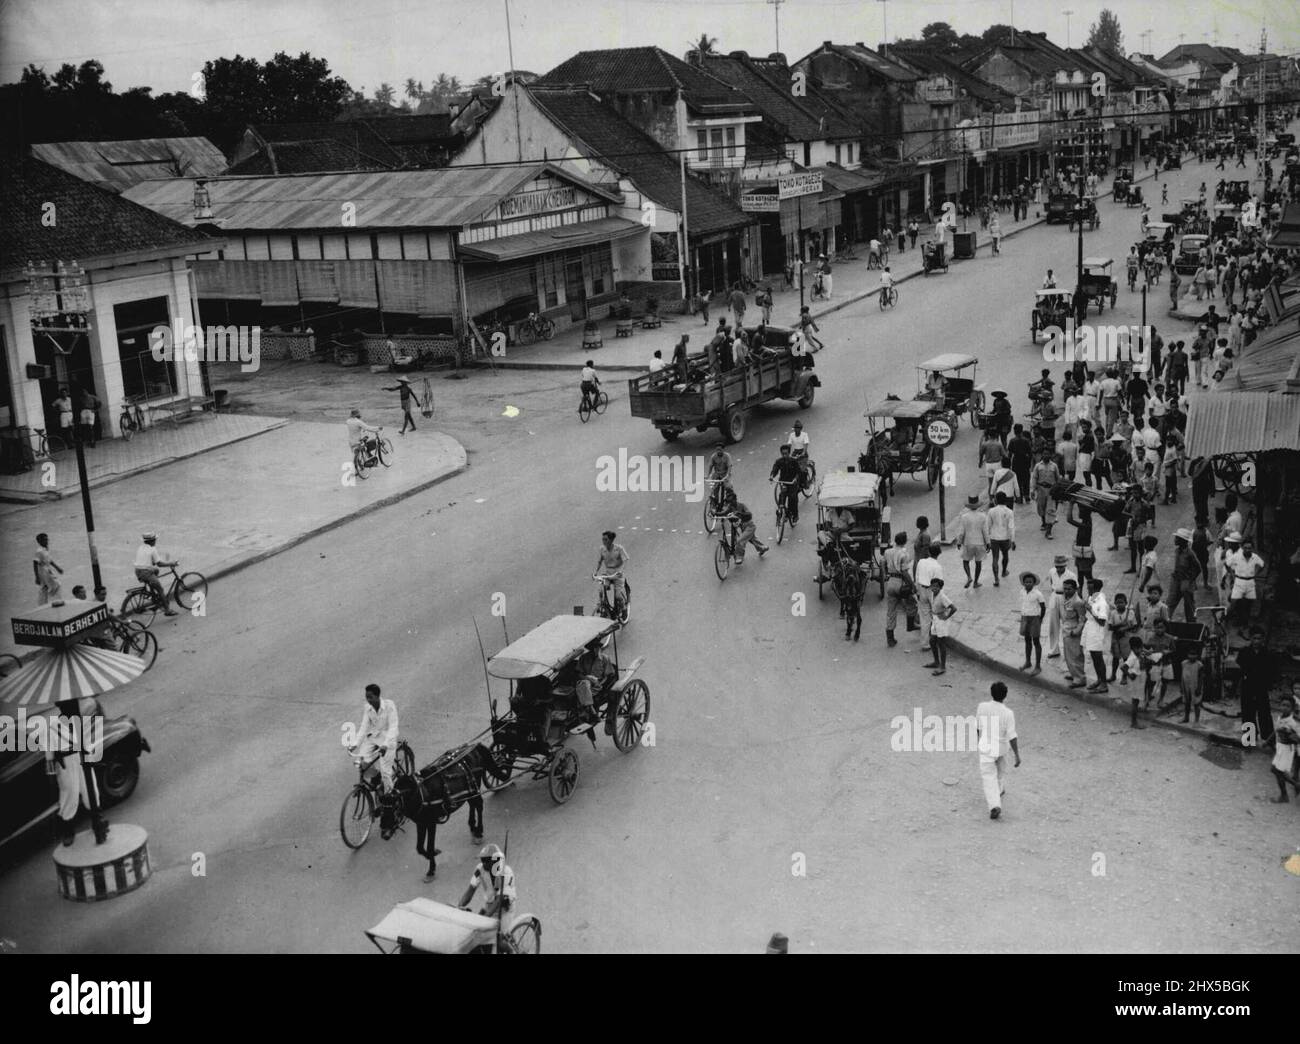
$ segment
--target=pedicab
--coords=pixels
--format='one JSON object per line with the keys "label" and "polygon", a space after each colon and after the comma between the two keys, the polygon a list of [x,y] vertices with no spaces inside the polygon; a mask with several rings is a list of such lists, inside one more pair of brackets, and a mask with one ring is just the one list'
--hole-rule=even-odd
{"label": "pedicab", "polygon": [[1072,312],[1073,291],[1063,288],[1050,288],[1036,290],[1035,303],[1031,312],[1031,337],[1036,343],[1040,333],[1053,327],[1063,331]]}
{"label": "pedicab", "polygon": [[932,271],[941,270],[946,273],[950,267],[946,255],[946,244],[941,242],[924,242],[922,246],[923,274],[928,276]]}
{"label": "pedicab", "polygon": [[[917,365],[918,394],[914,398],[933,402],[936,408],[953,415],[955,419],[968,412],[971,425],[979,427],[979,418],[986,406],[984,386],[975,386],[977,357],[959,353],[945,353]],[[970,372],[969,377],[962,375],[968,368]]]}
{"label": "pedicab", "polygon": [[508,922],[481,915],[425,897],[419,897],[396,905],[377,925],[364,933],[382,954],[463,954],[486,953],[530,954],[540,953],[541,921],[532,914],[513,915]]}
{"label": "pedicab", "polygon": [[1087,304],[1096,301],[1099,312],[1104,311],[1107,299],[1113,309],[1116,302],[1118,291],[1118,284],[1111,274],[1112,259],[1103,257],[1087,257],[1083,261],[1080,289],[1084,298],[1083,309],[1086,313]]}
{"label": "pedicab", "polygon": [[945,416],[955,430],[958,419],[933,401],[922,399],[906,400],[890,397],[866,410],[868,445],[859,458],[860,471],[878,475],[882,481],[881,499],[885,500],[885,485],[892,494],[895,476],[925,474],[929,488],[933,489],[940,473],[940,459],[924,436],[926,422],[930,417]]}
{"label": "pedicab", "polygon": [[1130,208],[1136,206],[1142,206],[1144,202],[1143,194],[1143,190],[1141,186],[1132,186],[1126,194],[1124,201],[1126,208]]}
{"label": "pedicab", "polygon": [[1132,187],[1133,176],[1131,168],[1119,167],[1115,173],[1112,189],[1113,198],[1115,202],[1126,202]]}
{"label": "pedicab", "polygon": [[1230,203],[1217,203],[1213,209],[1212,234],[1217,237],[1228,236],[1235,232],[1239,218],[1240,209],[1237,205]]}
{"label": "pedicab", "polygon": [[1086,224],[1090,232],[1101,226],[1101,218],[1096,204],[1098,197],[1094,195],[1087,195],[1078,200],[1070,213],[1068,224],[1069,231],[1073,231],[1076,224]]}
{"label": "pedicab", "polygon": [[890,538],[890,509],[882,503],[881,476],[845,466],[825,474],[817,490],[819,562],[817,578],[819,600],[823,597],[824,584],[831,583],[836,595],[844,599],[843,578],[855,570],[865,582],[876,581],[883,599],[886,579],[883,561],[883,548]]}
{"label": "pedicab", "polygon": [[[619,751],[626,754],[639,744],[649,718],[650,694],[647,684],[634,676],[645,660],[638,655],[626,668],[619,668],[616,633],[620,626],[614,619],[561,614],[550,619],[486,660],[486,674],[509,683],[509,711],[498,717],[496,700],[489,689],[491,712],[491,755],[497,771],[483,782],[489,790],[503,789],[516,775],[529,774],[535,779],[547,779],[550,796],[558,805],[567,802],[577,786],[580,769],[577,754],[565,745],[570,735],[586,734],[595,749],[597,725],[601,723]],[[592,712],[586,713],[577,698],[577,685],[581,677],[579,662],[590,646],[608,647],[612,639],[613,650],[604,679],[592,684]]]}

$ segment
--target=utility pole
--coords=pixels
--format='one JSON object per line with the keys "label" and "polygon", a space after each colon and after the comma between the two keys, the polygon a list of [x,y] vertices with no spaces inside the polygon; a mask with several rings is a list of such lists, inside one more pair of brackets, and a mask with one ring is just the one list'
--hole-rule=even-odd
{"label": "utility pole", "polygon": [[766,0],[767,3],[771,4],[774,8],[775,34],[775,50],[779,53],[781,49],[780,42],[779,7],[787,0]]}
{"label": "utility pole", "polygon": [[507,30],[508,52],[510,64],[510,82],[514,99],[514,114],[516,129],[517,151],[517,160],[522,163],[523,159],[522,150],[522,136],[520,122],[519,102],[517,91],[517,85],[514,78],[516,68],[513,53],[512,36],[510,19],[509,0],[504,0]]}
{"label": "utility pole", "polygon": [[1264,144],[1266,130],[1265,107],[1265,67],[1264,56],[1267,44],[1266,30],[1262,28],[1260,38],[1260,59],[1257,71],[1257,133],[1256,138],[1257,176],[1261,182],[1261,200],[1264,196],[1264,183],[1266,162]]}
{"label": "utility pole", "polygon": [[1062,13],[1066,16],[1067,26],[1067,50],[1070,46],[1070,19],[1074,12],[1075,13],[1073,9],[1064,9]]}
{"label": "utility pole", "polygon": [[882,44],[889,42],[887,27],[887,0],[879,0],[882,4],[882,17],[883,21],[882,36]]}

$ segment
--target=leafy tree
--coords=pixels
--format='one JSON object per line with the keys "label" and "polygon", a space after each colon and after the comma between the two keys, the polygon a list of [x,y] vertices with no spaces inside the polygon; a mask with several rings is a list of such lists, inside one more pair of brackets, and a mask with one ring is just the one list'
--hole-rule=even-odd
{"label": "leafy tree", "polygon": [[404,88],[404,92],[409,99],[418,103],[425,96],[424,85],[422,81],[418,82],[413,78],[408,78]]}
{"label": "leafy tree", "polygon": [[1097,21],[1091,25],[1087,44],[1114,54],[1122,54],[1122,46],[1123,36],[1117,15],[1108,8],[1103,8],[1100,13]]}
{"label": "leafy tree", "polygon": [[391,107],[395,99],[396,93],[394,88],[386,82],[382,82],[379,88],[374,91],[374,100],[387,107]]}
{"label": "leafy tree", "polygon": [[1001,23],[990,25],[979,37],[986,46],[991,46],[1008,41],[1014,31],[1014,27]]}
{"label": "leafy tree", "polygon": [[921,31],[922,40],[936,49],[943,50],[952,50],[958,46],[959,38],[957,33],[948,23],[940,21],[927,24]]}
{"label": "leafy tree", "polygon": [[706,33],[702,33],[698,41],[692,42],[685,56],[685,60],[690,61],[693,57],[719,53],[717,46],[719,40],[715,37],[711,37]]}

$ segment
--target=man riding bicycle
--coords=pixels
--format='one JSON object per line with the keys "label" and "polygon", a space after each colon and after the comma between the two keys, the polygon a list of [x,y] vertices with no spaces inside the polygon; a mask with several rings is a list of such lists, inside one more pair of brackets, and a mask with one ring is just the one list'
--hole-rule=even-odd
{"label": "man riding bicycle", "polygon": [[734,489],[727,488],[723,515],[735,524],[736,530],[734,541],[734,556],[737,564],[743,564],[746,546],[752,543],[758,551],[760,558],[770,549],[757,538],[753,515],[748,506],[738,500]]}
{"label": "man riding bicycle", "polygon": [[583,404],[594,407],[600,382],[595,370],[593,361],[589,359],[581,372],[581,388]]}
{"label": "man riding bicycle", "polygon": [[517,897],[513,870],[504,861],[504,855],[498,845],[490,844],[483,847],[479,855],[479,862],[463,895],[457,905],[462,909],[469,910],[473,904],[479,907],[478,912],[481,916],[494,917],[509,910]]}
{"label": "man riding bicycle", "polygon": [[780,455],[774,463],[769,476],[769,482],[780,481],[782,485],[780,492],[780,501],[792,526],[798,525],[799,490],[804,480],[802,464],[793,458],[791,445],[787,444],[780,447]]}
{"label": "man riding bicycle", "polygon": [[620,613],[626,598],[626,589],[623,570],[629,559],[627,553],[623,547],[615,542],[616,532],[606,530],[602,535],[602,546],[599,552],[596,576],[611,576],[610,585],[613,595],[615,613]]}
{"label": "man riding bicycle", "polygon": [[398,717],[395,703],[389,699],[381,699],[381,690],[377,684],[371,683],[365,687],[365,698],[367,706],[360,723],[353,727],[353,735],[356,742],[348,746],[348,751],[365,763],[377,759],[384,794],[391,792],[393,785],[393,770],[398,744]]}
{"label": "man riding bicycle", "polygon": [[354,455],[364,446],[367,455],[372,454],[377,434],[381,429],[366,424],[361,418],[360,409],[353,408],[346,423],[348,435],[349,446]]}
{"label": "man riding bicycle", "polygon": [[880,281],[880,296],[882,303],[888,303],[889,298],[894,285],[894,279],[888,265],[881,270]]}
{"label": "man riding bicycle", "polygon": [[178,562],[162,559],[155,547],[157,534],[153,532],[147,532],[142,535],[142,544],[137,550],[134,563],[136,578],[152,590],[157,604],[167,616],[179,615],[168,606],[168,596],[159,579],[159,567],[174,567]]}
{"label": "man riding bicycle", "polygon": [[810,438],[803,430],[802,421],[796,421],[793,426],[793,430],[787,439],[786,446],[790,447],[792,458],[799,464],[801,471],[801,486],[805,487],[812,481],[812,462],[809,456]]}
{"label": "man riding bicycle", "polygon": [[877,238],[873,237],[869,243],[869,247],[868,268],[880,268],[883,264],[883,254],[881,241]]}
{"label": "man riding bicycle", "polygon": [[718,481],[724,490],[731,490],[731,476],[733,468],[733,459],[726,451],[724,442],[719,442],[707,463],[707,479]]}

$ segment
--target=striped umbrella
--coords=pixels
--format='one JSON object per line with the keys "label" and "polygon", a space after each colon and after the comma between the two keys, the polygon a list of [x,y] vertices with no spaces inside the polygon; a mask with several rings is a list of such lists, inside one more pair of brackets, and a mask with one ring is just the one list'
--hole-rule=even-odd
{"label": "striped umbrella", "polygon": [[129,682],[142,674],[146,668],[144,661],[131,655],[84,644],[75,644],[65,648],[42,650],[24,667],[0,681],[0,708],[10,711],[21,707],[29,710],[83,697],[100,695]]}

